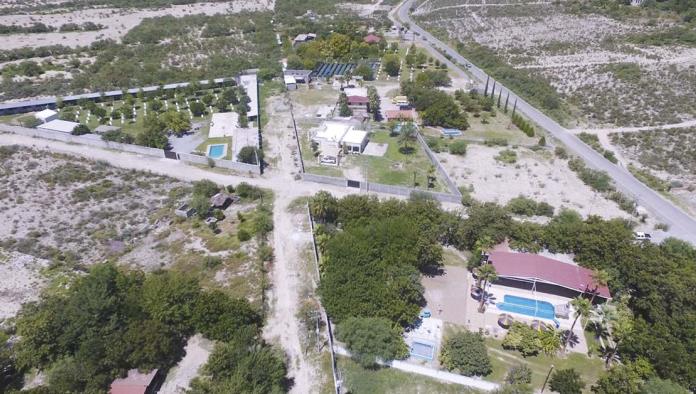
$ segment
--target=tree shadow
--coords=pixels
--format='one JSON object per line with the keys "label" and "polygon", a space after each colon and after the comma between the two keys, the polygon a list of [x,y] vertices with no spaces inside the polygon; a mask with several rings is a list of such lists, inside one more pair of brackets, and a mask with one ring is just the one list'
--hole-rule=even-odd
{"label": "tree shadow", "polygon": [[415,152],[415,148],[413,147],[407,146],[409,147],[400,147],[399,150],[400,153],[407,155],[413,154]]}

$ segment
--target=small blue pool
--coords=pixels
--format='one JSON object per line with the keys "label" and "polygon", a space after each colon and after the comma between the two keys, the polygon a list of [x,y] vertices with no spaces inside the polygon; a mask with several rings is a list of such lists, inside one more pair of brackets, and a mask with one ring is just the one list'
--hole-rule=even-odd
{"label": "small blue pool", "polygon": [[423,341],[414,341],[410,348],[410,355],[419,358],[427,360],[433,360],[434,357],[435,347],[433,344],[427,343]]}
{"label": "small blue pool", "polygon": [[214,145],[209,145],[208,148],[207,156],[213,159],[221,159],[225,157],[227,153],[227,144],[216,144]]}
{"label": "small blue pool", "polygon": [[529,316],[553,320],[555,316],[555,312],[554,307],[551,303],[543,301],[539,301],[527,298],[510,295],[505,295],[502,303],[497,304],[498,309],[509,312],[517,313]]}

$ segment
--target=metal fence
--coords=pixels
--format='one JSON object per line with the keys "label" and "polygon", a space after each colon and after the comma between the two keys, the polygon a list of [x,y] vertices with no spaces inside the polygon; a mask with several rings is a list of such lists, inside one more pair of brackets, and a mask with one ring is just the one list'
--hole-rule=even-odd
{"label": "metal fence", "polygon": [[417,131],[416,135],[419,142],[422,146],[426,154],[432,163],[436,167],[437,171],[440,176],[445,182],[447,186],[451,193],[457,196],[461,199],[461,194],[456,184],[452,181],[447,172],[438,160],[436,155],[432,151],[429,147],[421,134]]}
{"label": "metal fence", "polygon": [[461,195],[429,191],[401,186],[359,181],[352,181],[348,179],[340,177],[335,177],[304,173],[301,178],[305,181],[343,187],[352,187],[351,182],[355,183],[360,190],[367,192],[374,192],[409,197],[415,194],[423,195],[437,200],[442,202],[457,203],[461,203]]}
{"label": "metal fence", "polygon": [[59,141],[68,143],[79,144],[101,148],[110,149],[145,155],[164,158],[165,157],[164,150],[160,149],[145,147],[137,145],[126,144],[102,140],[98,135],[89,135],[77,136],[61,132],[29,128],[0,124],[0,131],[8,132],[21,135]]}

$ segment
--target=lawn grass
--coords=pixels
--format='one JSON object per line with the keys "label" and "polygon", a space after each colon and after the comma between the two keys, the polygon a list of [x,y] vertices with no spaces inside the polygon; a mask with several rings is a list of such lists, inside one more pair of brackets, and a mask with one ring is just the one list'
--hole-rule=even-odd
{"label": "lawn grass", "polygon": [[[367,179],[372,182],[410,187],[427,188],[427,182],[428,170],[432,165],[422,148],[417,141],[411,142],[412,152],[408,153],[403,153],[396,137],[390,136],[387,130],[377,130],[370,135],[370,142],[388,144],[388,149],[383,157],[363,155],[350,155],[344,161],[345,165],[359,167],[362,173],[366,175]],[[442,191],[446,190],[442,183],[436,180],[433,191]],[[415,186],[414,183],[414,172],[415,174]]]}
{"label": "lawn grass", "polygon": [[[442,261],[444,266],[451,266],[467,268],[468,266],[468,261],[460,256],[453,250],[449,248],[443,248],[443,257]],[[469,252],[464,252],[465,256],[471,255]]]}
{"label": "lawn grass", "polygon": [[344,388],[353,394],[374,393],[392,393],[397,394],[414,393],[442,394],[457,393],[477,393],[477,391],[459,385],[442,382],[416,374],[412,374],[389,368],[382,368],[375,370],[365,369],[353,361],[348,358],[343,357],[339,357],[337,361],[344,383]]}
{"label": "lawn grass", "polygon": [[270,97],[281,94],[285,88],[283,83],[279,81],[266,81],[260,85],[259,96],[259,105],[260,109],[259,116],[261,120],[261,130],[265,127],[269,121],[269,117],[266,111],[266,104]]}
{"label": "lawn grass", "polygon": [[488,381],[501,382],[510,367],[522,363],[526,364],[532,371],[532,386],[537,389],[540,389],[548,373],[550,366],[554,365],[556,370],[572,368],[578,372],[586,383],[585,392],[589,392],[589,388],[598,378],[603,371],[603,362],[598,358],[588,358],[586,355],[573,352],[563,357],[553,357],[541,354],[537,356],[524,358],[517,352],[507,351],[502,348],[502,341],[490,338],[486,338],[486,342],[490,358],[493,365],[493,373],[484,378]]}

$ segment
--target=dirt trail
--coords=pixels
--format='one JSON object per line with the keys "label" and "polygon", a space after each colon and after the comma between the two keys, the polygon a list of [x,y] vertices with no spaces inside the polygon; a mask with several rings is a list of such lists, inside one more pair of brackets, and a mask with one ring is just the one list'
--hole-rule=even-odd
{"label": "dirt trail", "polygon": [[[264,337],[271,341],[277,339],[285,351],[288,358],[289,375],[294,381],[290,393],[312,393],[313,382],[317,381],[317,370],[305,357],[300,340],[300,323],[297,318],[301,285],[300,280],[303,263],[300,250],[305,243],[300,238],[302,230],[293,220],[294,215],[288,212],[288,206],[298,195],[296,191],[289,190],[285,193],[277,193],[274,205],[274,222],[273,241],[275,260],[271,275],[272,286],[271,293],[271,312],[264,330]],[[297,170],[292,154],[294,143],[291,129],[283,127],[289,120],[289,108],[282,107],[280,100],[273,100],[268,104],[287,110],[279,111],[270,120],[266,128],[268,132],[266,140],[277,161],[273,174],[279,184],[293,184],[293,173]]]}

